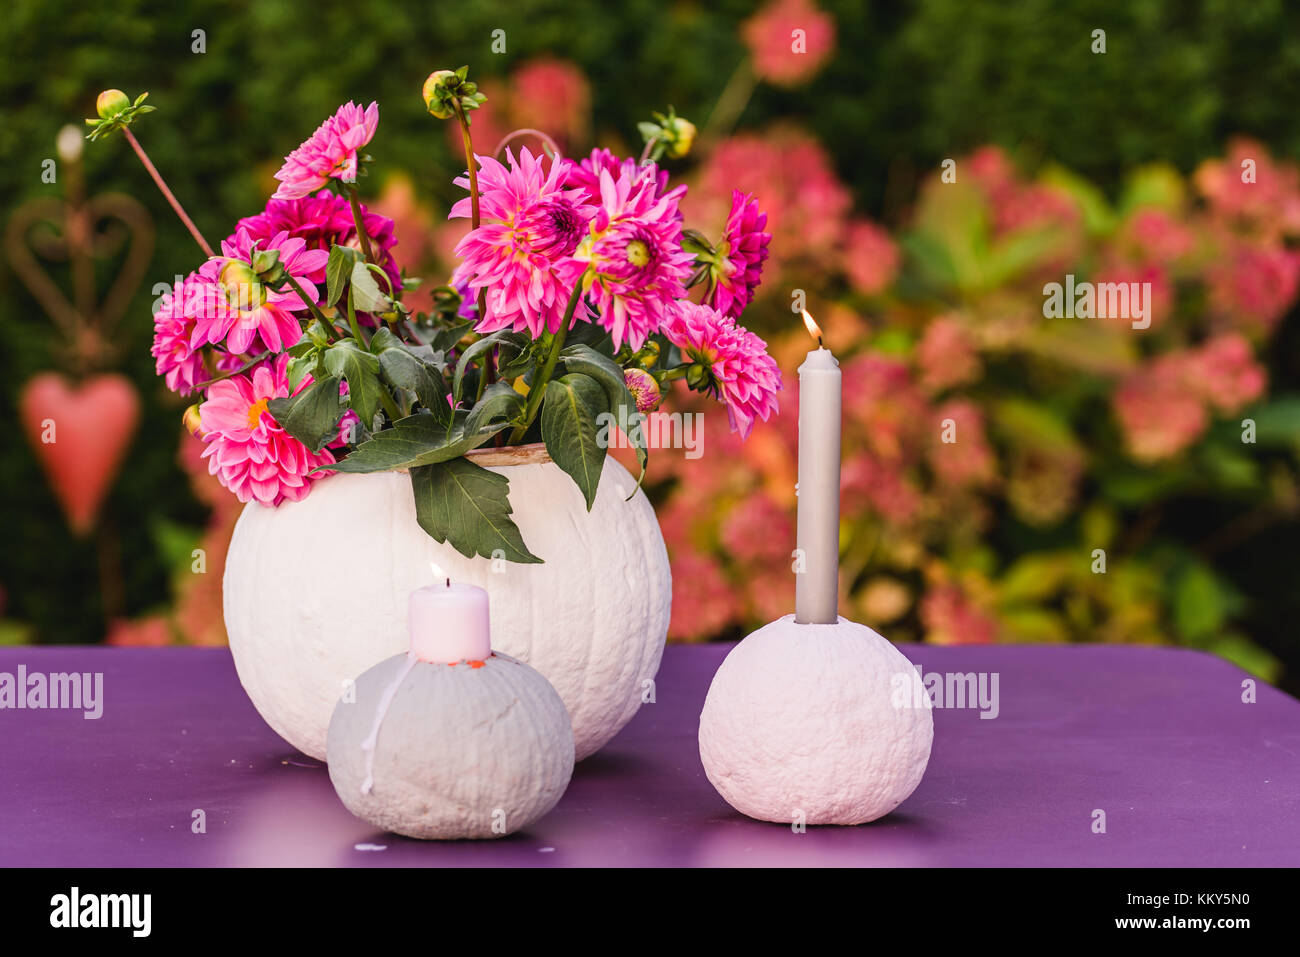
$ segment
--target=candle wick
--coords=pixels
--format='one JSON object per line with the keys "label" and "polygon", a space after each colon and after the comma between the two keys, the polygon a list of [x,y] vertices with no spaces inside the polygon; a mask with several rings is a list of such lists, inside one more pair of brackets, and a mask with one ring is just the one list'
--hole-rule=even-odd
{"label": "candle wick", "polygon": [[820,334],[817,338],[818,346],[819,350],[820,349],[824,348],[822,336]]}
{"label": "candle wick", "polygon": [[446,584],[446,587],[449,588],[450,586],[450,580],[448,576],[445,580]]}

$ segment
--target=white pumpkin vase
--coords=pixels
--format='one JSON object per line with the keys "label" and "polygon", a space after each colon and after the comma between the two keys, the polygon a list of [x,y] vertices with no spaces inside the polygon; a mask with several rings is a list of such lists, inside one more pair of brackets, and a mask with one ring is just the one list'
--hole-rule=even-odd
{"label": "white pumpkin vase", "polygon": [[490,592],[492,646],[531,665],[553,685],[569,711],[578,761],[600,749],[634,716],[660,664],[671,608],[671,575],[665,546],[652,506],[625,467],[608,456],[590,513],[576,484],[538,445],[470,452],[474,462],[509,477],[512,516],[528,548],[544,562],[530,565],[462,555],[449,545],[436,542],[417,524],[409,476],[403,473],[337,474],[317,483],[303,500],[275,508],[248,504],[237,523],[226,562],[223,614],[239,678],[258,712],[279,735],[300,750],[323,761],[330,715],[345,683],[379,662],[406,650],[408,593],[432,581],[431,562],[453,580],[478,585]]}

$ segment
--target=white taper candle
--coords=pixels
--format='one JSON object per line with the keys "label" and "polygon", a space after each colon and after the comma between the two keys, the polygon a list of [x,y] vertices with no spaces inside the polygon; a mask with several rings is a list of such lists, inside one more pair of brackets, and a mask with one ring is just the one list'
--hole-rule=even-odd
{"label": "white taper candle", "polygon": [[803,568],[796,573],[796,623],[832,624],[838,621],[839,508],[841,445],[841,373],[838,362],[830,352],[820,345],[820,330],[805,311],[803,315],[810,331],[819,339],[819,347],[809,353],[799,369],[799,425],[798,490],[796,560]]}

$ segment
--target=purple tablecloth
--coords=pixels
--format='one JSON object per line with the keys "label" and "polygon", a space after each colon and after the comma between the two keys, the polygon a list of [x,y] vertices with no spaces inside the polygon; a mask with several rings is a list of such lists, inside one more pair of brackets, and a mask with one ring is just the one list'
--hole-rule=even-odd
{"label": "purple tablecloth", "polygon": [[[977,708],[935,710],[934,749],[925,779],[897,812],[871,825],[807,829],[754,822],[731,810],[708,784],[695,743],[699,713],[711,677],[730,645],[669,646],[657,682],[657,696],[604,751],[580,764],[559,807],[525,833],[492,842],[423,843],[377,832],[340,806],[321,764],[296,753],[265,726],[243,694],[228,651],[190,649],[0,648],[0,672],[104,672],[104,712],[97,721],[72,710],[0,710],[0,865],[117,866],[158,865],[646,865],[695,866],[772,865],[1122,865],[1300,865],[1300,702],[1261,683],[1256,704],[1242,703],[1243,672],[1207,654],[1168,649],[1099,646],[901,647],[926,673],[998,673],[999,714],[983,720]],[[204,812],[207,833],[192,833],[196,809]],[[1105,811],[1105,833],[1093,833],[1096,810]]]}

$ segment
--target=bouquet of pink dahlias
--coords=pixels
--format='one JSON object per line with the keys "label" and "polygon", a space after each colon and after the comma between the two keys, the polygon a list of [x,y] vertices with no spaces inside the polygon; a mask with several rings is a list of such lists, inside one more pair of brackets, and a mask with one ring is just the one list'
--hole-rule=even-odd
{"label": "bouquet of pink dahlias", "polygon": [[430,114],[459,122],[468,168],[455,182],[469,193],[449,213],[471,220],[450,282],[435,291],[433,314],[411,313],[401,296],[419,283],[394,267],[394,222],[365,209],[357,189],[379,121],[377,105],[345,104],[287,157],[276,177],[281,184],[262,212],[239,221],[217,252],[210,248],[168,189],[128,127],[149,108],[112,90],[101,96],[92,139],[120,129],[208,258],[156,304],[153,356],[170,389],[200,398],[185,419],[204,443],[209,469],[242,500],[273,506],[300,499],[332,472],[408,471],[421,527],[469,557],[501,550],[513,561],[536,562],[511,521],[504,477],[476,466],[464,454],[481,446],[544,443],[550,458],[576,482],[590,510],[614,427],[624,434],[646,468],[645,415],[659,405],[666,385],[678,379],[726,404],[732,429],[744,436],[776,411],[782,376],[761,339],[737,323],[759,284],[771,237],[754,197],[735,192],[725,232],[716,242],[684,227],[679,203],[685,193],[658,164],[688,152],[695,127],[671,111],[639,126],[647,144],[640,158],[621,158],[600,148],[581,158],[565,158],[552,142],[544,155],[506,148],[494,157],[474,152],[470,114],[485,100],[464,69],[432,73],[422,91]]}

